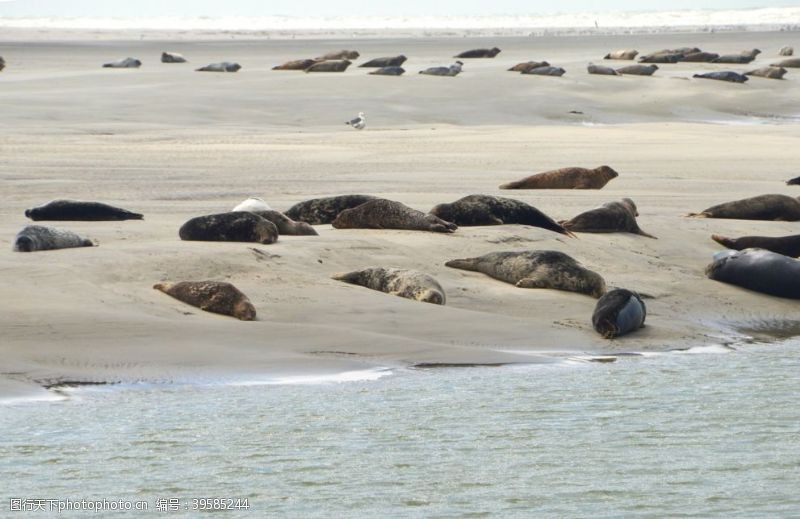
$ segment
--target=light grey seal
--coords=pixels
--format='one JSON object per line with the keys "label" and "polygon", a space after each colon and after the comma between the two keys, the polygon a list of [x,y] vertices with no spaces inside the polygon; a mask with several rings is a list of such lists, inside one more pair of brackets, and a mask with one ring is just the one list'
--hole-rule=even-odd
{"label": "light grey seal", "polygon": [[331,60],[329,61],[321,61],[316,63],[305,69],[305,73],[328,72],[345,72],[352,62],[348,60]]}
{"label": "light grey seal", "polygon": [[334,228],[341,229],[351,228],[374,229],[391,229],[424,231],[446,233],[452,233],[457,229],[457,225],[443,220],[431,214],[426,214],[411,208],[399,202],[383,199],[376,199],[353,208],[341,211],[332,223]]}
{"label": "light grey seal", "polygon": [[174,283],[165,282],[155,284],[153,288],[171,296],[176,299],[205,311],[231,316],[244,321],[252,321],[256,319],[256,310],[248,298],[232,284],[226,282],[208,281],[200,281],[194,282],[187,281]]}
{"label": "light grey seal", "polygon": [[715,71],[699,74],[694,74],[693,77],[696,78],[716,80],[742,84],[749,80],[748,76],[732,71]]}
{"label": "light grey seal", "polygon": [[522,72],[536,68],[544,67],[551,65],[546,61],[540,61],[542,62],[534,61],[525,62],[519,63],[508,69],[508,71],[517,72]]}
{"label": "light grey seal", "polygon": [[585,268],[570,256],[561,252],[546,250],[510,252],[494,252],[479,257],[447,261],[445,265],[457,269],[480,272],[498,280],[513,284],[519,288],[545,288],[583,293],[598,298],[605,292],[606,286],[602,276]]}
{"label": "light grey seal", "polygon": [[560,67],[550,66],[544,66],[540,67],[534,68],[522,71],[521,74],[531,75],[535,75],[550,76],[559,77],[563,76],[566,72],[566,70]]}
{"label": "light grey seal", "polygon": [[162,52],[161,59],[161,63],[185,63],[187,62],[186,58],[182,55],[178,53],[170,52]]}
{"label": "light grey seal", "polygon": [[289,61],[277,66],[272,67],[272,70],[305,70],[311,66],[319,62],[321,60],[313,59],[301,59],[299,60],[295,60]]}
{"label": "light grey seal", "polygon": [[769,66],[753,70],[745,73],[746,76],[760,77],[770,79],[783,79],[783,77],[787,72],[786,68],[779,67]]}
{"label": "light grey seal", "polygon": [[620,201],[610,202],[592,210],[584,212],[569,220],[560,222],[564,228],[572,232],[605,233],[621,232],[635,234],[651,238],[656,238],[640,229],[636,220],[638,213],[635,203],[629,198],[625,198]]}
{"label": "light grey seal", "polygon": [[618,68],[617,72],[623,75],[632,75],[647,76],[651,76],[660,68],[654,64],[648,65],[644,65],[639,64]]}
{"label": "light grey seal", "polygon": [[414,270],[393,268],[372,267],[361,270],[333,275],[333,279],[379,291],[401,297],[434,304],[445,305],[445,294],[444,290],[435,278],[425,273]]}
{"label": "light grey seal", "polygon": [[193,218],[182,225],[179,231],[180,239],[188,241],[219,241],[242,242],[255,242],[265,244],[271,244],[278,240],[279,233],[277,227],[271,222],[251,212],[242,211],[208,215]]}
{"label": "light grey seal", "polygon": [[462,70],[463,62],[457,60],[454,64],[447,67],[431,67],[423,70],[418,73],[420,74],[426,75],[443,76],[456,76],[463,71]]}
{"label": "light grey seal", "polygon": [[334,221],[339,213],[347,209],[353,208],[377,198],[371,195],[354,194],[335,196],[312,199],[300,202],[294,205],[283,213],[288,217],[296,221],[305,222],[312,225],[328,224]]}
{"label": "light grey seal", "polygon": [[81,247],[90,247],[95,245],[92,241],[84,238],[70,231],[37,225],[29,225],[24,228],[16,235],[13,250],[19,252],[29,252]]}
{"label": "light grey seal", "polygon": [[51,201],[43,205],[25,210],[25,216],[35,221],[45,220],[54,221],[104,221],[139,220],[143,219],[143,215],[103,203],[62,199]]}
{"label": "light grey seal", "polygon": [[776,253],[795,258],[800,257],[800,235],[794,235],[779,237],[751,236],[747,236],[736,238],[730,238],[715,234],[711,238],[718,243],[730,249],[737,250],[742,250],[752,248],[756,248],[768,250]]}
{"label": "light grey seal", "polygon": [[128,58],[121,59],[113,62],[106,63],[101,66],[104,68],[138,68],[143,64],[140,60],[133,58],[128,57]]}
{"label": "light grey seal", "polygon": [[715,205],[699,213],[689,213],[687,217],[755,220],[780,221],[800,221],[800,201],[796,198],[779,194],[768,194]]}
{"label": "light grey seal", "polygon": [[722,55],[712,61],[712,63],[741,64],[746,64],[752,62],[761,51],[758,49],[753,49],[749,51],[743,51],[739,54]]}
{"label": "light grey seal", "polygon": [[388,66],[379,68],[370,72],[369,71],[369,75],[377,75],[396,76],[400,76],[406,72],[404,68],[399,66]]}
{"label": "light grey seal", "polygon": [[595,75],[612,75],[616,76],[621,75],[617,71],[610,67],[602,66],[595,65],[594,63],[589,63],[587,67],[587,73]]}
{"label": "light grey seal", "polygon": [[274,210],[256,210],[251,212],[273,223],[277,228],[280,235],[318,235],[317,231],[307,223],[294,221],[282,213]]}
{"label": "light grey seal", "polygon": [[636,50],[632,49],[624,49],[622,50],[612,51],[605,56],[604,59],[609,60],[633,60],[640,53]]}
{"label": "light grey seal", "polygon": [[336,51],[330,52],[322,56],[315,58],[319,61],[342,60],[353,60],[359,58],[360,54],[358,51],[352,50],[340,50]]}
{"label": "light grey seal", "polygon": [[642,328],[646,317],[646,307],[640,296],[635,292],[624,289],[614,289],[603,295],[598,301],[592,316],[593,328],[606,339],[612,339]]}
{"label": "light grey seal", "polygon": [[608,166],[604,165],[593,169],[577,167],[568,167],[536,174],[520,180],[501,185],[499,189],[601,189],[610,181],[618,176],[618,173]]}
{"label": "light grey seal", "polygon": [[222,62],[218,63],[213,63],[197,69],[195,71],[222,72],[229,72],[231,73],[239,71],[242,68],[240,64],[233,62]]}
{"label": "light grey seal", "polygon": [[358,66],[360,67],[365,68],[376,68],[395,67],[399,67],[407,60],[406,56],[402,55],[397,56],[376,58],[368,61]]}
{"label": "light grey seal", "polygon": [[790,59],[787,59],[771,65],[771,66],[775,67],[792,68],[800,68],[800,58],[794,58]]}
{"label": "light grey seal", "polygon": [[777,253],[762,249],[747,249],[740,251],[725,250],[714,254],[713,261],[706,269],[706,275],[710,279],[739,286],[751,290],[783,298],[800,299],[800,261]]}
{"label": "light grey seal", "polygon": [[779,55],[782,56],[793,56],[794,52],[794,51],[793,47],[787,46],[783,47],[779,50]]}
{"label": "light grey seal", "polygon": [[494,47],[495,48],[487,49],[484,48],[480,49],[476,49],[465,51],[455,56],[455,58],[493,58],[501,52],[500,48]]}

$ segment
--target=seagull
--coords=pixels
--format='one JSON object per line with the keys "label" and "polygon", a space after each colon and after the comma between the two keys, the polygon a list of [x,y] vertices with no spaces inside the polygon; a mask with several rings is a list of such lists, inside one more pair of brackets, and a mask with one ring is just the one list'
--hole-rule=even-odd
{"label": "seagull", "polygon": [[364,112],[359,112],[357,117],[345,123],[347,125],[349,125],[358,130],[365,129],[366,123]]}

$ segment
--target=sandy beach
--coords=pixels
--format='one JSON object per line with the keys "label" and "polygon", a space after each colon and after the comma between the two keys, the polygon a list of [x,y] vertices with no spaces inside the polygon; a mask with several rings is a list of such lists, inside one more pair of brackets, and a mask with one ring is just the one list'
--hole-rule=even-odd
{"label": "sandy beach", "polygon": [[[0,178],[4,202],[0,208],[0,396],[17,395],[62,381],[165,382],[346,371],[369,367],[440,363],[546,362],[554,356],[661,350],[741,340],[751,330],[778,328],[796,320],[796,302],[766,296],[706,279],[704,269],[719,248],[709,235],[796,235],[797,223],[683,218],[717,203],[771,192],[800,196],[800,188],[783,183],[800,173],[800,87],[792,69],[783,81],[754,78],[744,85],[689,79],[693,73],[711,70],[746,71],[778,61],[778,48],[797,43],[795,34],[761,33],[548,38],[225,41],[58,41],[17,30],[18,40],[0,43],[7,67],[1,74]],[[248,196],[260,196],[280,211],[305,198],[361,192],[396,200],[423,211],[473,193],[509,196],[532,204],[559,221],[604,203],[630,196],[638,205],[640,226],[659,240],[624,234],[579,234],[576,239],[525,226],[463,227],[451,235],[406,231],[340,230],[318,225],[319,236],[283,236],[274,244],[181,242],[177,230],[190,217],[229,210]],[[446,268],[444,262],[498,250],[560,249],[603,276],[609,286],[629,288],[647,294],[647,327],[615,342],[601,339],[589,322],[596,299],[554,290],[522,290],[480,274]],[[146,214],[144,221],[52,223],[98,241],[99,247],[26,254],[11,252],[14,235],[28,223],[23,210],[57,198],[104,201]],[[613,49],[630,47],[645,51],[692,45],[723,54],[759,47],[764,53],[751,65],[663,64],[654,77],[588,76],[584,67]],[[435,276],[447,292],[447,306],[428,305],[333,281],[331,274],[369,266],[415,268]],[[156,281],[227,280],[247,294],[258,310],[257,322],[242,322],[189,307],[151,288]],[[313,57],[339,48],[356,48],[364,59],[402,53],[409,57],[406,77],[375,77],[354,66],[341,75],[269,70],[286,60]],[[500,191],[498,185],[541,171],[567,166],[595,167],[607,163],[621,174],[600,191]],[[418,76],[421,68],[449,64],[457,51],[495,45],[504,50],[496,59],[466,61],[462,76],[447,78]],[[524,76],[504,71],[517,62],[543,58],[568,70],[563,78]],[[237,74],[200,74],[193,68],[222,60],[238,61],[244,67]],[[145,62],[139,70],[108,70],[99,65],[129,55]],[[168,65],[157,62],[162,50],[182,52],[191,63]],[[368,128],[358,133],[342,123],[361,111],[367,112]]]}

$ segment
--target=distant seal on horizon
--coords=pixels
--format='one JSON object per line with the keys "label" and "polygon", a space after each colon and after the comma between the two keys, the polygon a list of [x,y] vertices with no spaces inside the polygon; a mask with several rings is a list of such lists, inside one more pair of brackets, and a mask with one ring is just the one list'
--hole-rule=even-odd
{"label": "distant seal on horizon", "polygon": [[632,65],[615,69],[619,74],[626,75],[652,76],[659,68],[656,64],[646,65],[642,65],[638,64],[636,65]]}
{"label": "distant seal on horizon", "polygon": [[713,206],[698,213],[689,213],[686,217],[754,220],[779,221],[800,221],[800,201],[796,198],[779,194],[767,194],[724,203]]}
{"label": "distant seal on horizon", "polygon": [[748,76],[732,71],[716,71],[699,74],[694,74],[693,78],[709,79],[742,84],[749,80]]}
{"label": "distant seal on horizon", "polygon": [[793,235],[778,237],[752,236],[745,236],[737,238],[730,238],[720,235],[714,234],[711,238],[718,243],[730,249],[737,250],[741,250],[751,248],[758,248],[767,250],[790,257],[797,258],[800,254],[800,235]]}
{"label": "distant seal on horizon", "polygon": [[640,296],[635,292],[625,289],[614,289],[603,295],[596,304],[592,317],[593,328],[605,339],[613,339],[644,327],[646,316],[646,307]]}
{"label": "distant seal on horizon", "polygon": [[589,63],[587,67],[587,73],[595,75],[612,75],[616,76],[621,75],[617,71],[610,67],[602,66],[595,65],[594,63]]}
{"label": "distant seal on horizon", "polygon": [[695,52],[693,53],[682,55],[678,62],[711,62],[716,59],[719,58],[719,54],[715,53],[705,52]]}
{"label": "distant seal on horizon", "polygon": [[490,49],[485,48],[468,50],[454,56],[456,58],[493,58],[501,52],[500,48],[494,47]]}
{"label": "distant seal on horizon", "polygon": [[587,269],[571,257],[559,251],[543,250],[534,251],[508,252],[493,252],[479,257],[453,260],[444,263],[449,267],[464,270],[480,272],[498,280],[513,284],[519,288],[545,288],[582,293],[598,298],[605,292],[606,286],[602,276]]}
{"label": "distant seal on horizon", "polygon": [[725,250],[714,254],[712,263],[708,265],[705,271],[708,278],[714,280],[739,286],[751,290],[778,297],[800,299],[800,261],[768,250],[751,248],[740,251]]}
{"label": "distant seal on horizon", "polygon": [[103,64],[102,67],[105,68],[138,68],[143,64],[140,60],[133,58],[128,57],[123,59]]}
{"label": "distant seal on horizon", "polygon": [[347,209],[353,208],[378,198],[372,195],[354,194],[317,198],[303,201],[294,205],[284,212],[286,216],[296,221],[304,222],[313,225],[329,224],[335,220],[339,213]]}
{"label": "distant seal on horizon", "polygon": [[315,58],[319,61],[342,60],[352,60],[356,59],[360,57],[359,51],[349,50],[339,50],[330,52],[322,56]]}
{"label": "distant seal on horizon", "polygon": [[481,226],[515,224],[532,226],[566,235],[571,235],[563,226],[533,206],[518,200],[487,195],[476,194],[464,197],[454,202],[439,204],[430,210],[430,214],[459,226]]}
{"label": "distant seal on horizon", "polygon": [[143,220],[143,214],[135,213],[121,208],[98,202],[93,202],[62,199],[51,201],[43,205],[25,210],[25,216],[35,221],[45,220],[54,221],[106,221]]}
{"label": "distant seal on horizon", "polygon": [[330,61],[321,61],[316,63],[305,69],[305,73],[332,72],[345,72],[352,62],[348,60],[332,60]]}
{"label": "distant seal on horizon", "polygon": [[272,70],[304,70],[315,64],[319,62],[319,60],[313,59],[302,59],[298,60],[292,60],[276,66],[272,67]]}
{"label": "distant seal on horizon", "polygon": [[240,203],[234,207],[231,211],[235,212],[240,211],[267,211],[272,210],[272,207],[266,202],[262,199],[257,197],[250,197]]}
{"label": "distant seal on horizon", "polygon": [[635,59],[639,52],[633,49],[623,49],[619,50],[613,51],[605,55],[603,59],[610,60],[631,60]]}
{"label": "distant seal on horizon", "polygon": [[357,228],[368,229],[390,229],[424,231],[444,233],[452,233],[457,229],[457,225],[443,220],[431,214],[426,214],[395,201],[383,199],[376,199],[350,209],[342,210],[332,223],[333,227],[339,229]]}
{"label": "distant seal on horizon", "polygon": [[447,67],[442,66],[436,67],[430,67],[419,72],[419,74],[427,75],[442,76],[449,76],[454,77],[461,73],[462,71],[463,62],[457,60],[454,64]]}
{"label": "distant seal on horizon", "polygon": [[753,49],[749,51],[743,51],[739,54],[722,55],[712,61],[712,63],[739,64],[746,64],[752,62],[761,51],[758,49]]}
{"label": "distant seal on horizon", "polygon": [[593,169],[577,167],[570,167],[538,173],[519,180],[501,185],[498,189],[602,189],[608,182],[617,177],[618,173],[608,166],[604,165]]}
{"label": "distant seal on horizon", "polygon": [[265,244],[271,244],[278,240],[279,234],[277,227],[271,222],[251,212],[241,211],[215,214],[196,217],[189,220],[180,227],[179,234],[181,240],[192,241],[255,242]]}
{"label": "distant seal on horizon", "polygon": [[782,56],[793,56],[794,52],[794,51],[793,47],[787,46],[783,47],[779,50],[779,55]]}
{"label": "distant seal on horizon", "polygon": [[767,66],[744,73],[747,76],[760,77],[770,79],[777,79],[782,80],[784,75],[788,72],[786,69],[781,67]]}
{"label": "distant seal on horizon", "polygon": [[155,284],[153,288],[185,303],[205,311],[235,317],[241,320],[252,321],[256,319],[256,310],[246,295],[230,283],[213,281],[185,281],[176,283],[164,282]]}
{"label": "distant seal on horizon", "polygon": [[582,213],[569,220],[560,222],[564,228],[572,232],[603,233],[621,232],[635,234],[651,238],[657,237],[643,231],[638,225],[636,218],[638,212],[635,203],[628,197],[621,200],[607,203],[599,207]]}
{"label": "distant seal on horizon", "polygon": [[400,66],[388,66],[379,68],[368,73],[370,75],[400,76],[406,72],[404,68]]}
{"label": "distant seal on horizon", "polygon": [[376,58],[368,61],[358,66],[364,68],[373,68],[396,67],[400,67],[407,59],[407,57],[403,55],[399,55],[397,56]]}
{"label": "distant seal on horizon", "polygon": [[197,69],[195,71],[222,72],[226,72],[233,73],[239,71],[242,67],[238,63],[232,62],[222,62],[218,63],[213,63]]}
{"label": "distant seal on horizon", "polygon": [[170,52],[162,52],[161,59],[161,63],[185,63],[187,62],[186,58],[182,55],[178,53]]}
{"label": "distant seal on horizon", "polygon": [[318,233],[309,223],[295,221],[291,219],[284,214],[274,210],[250,210],[255,214],[273,223],[277,228],[280,235],[318,235]]}
{"label": "distant seal on horizon", "polygon": [[791,59],[783,60],[777,63],[770,65],[774,67],[791,68],[800,68],[800,58],[793,58]]}
{"label": "distant seal on horizon", "polygon": [[539,62],[535,61],[531,61],[527,62],[521,62],[506,70],[514,72],[522,72],[536,68],[545,67],[550,65],[547,61],[543,61]]}
{"label": "distant seal on horizon", "polygon": [[560,67],[550,66],[544,66],[540,67],[534,68],[522,71],[521,74],[530,75],[535,75],[550,76],[559,77],[563,76],[566,72],[566,70]]}
{"label": "distant seal on horizon", "polygon": [[16,235],[13,247],[13,251],[20,252],[29,252],[69,248],[86,247],[96,246],[91,240],[83,238],[74,232],[56,228],[38,225],[30,225],[25,227]]}
{"label": "distant seal on horizon", "polygon": [[414,300],[441,305],[445,304],[446,299],[444,290],[435,278],[426,273],[409,269],[372,267],[346,273],[334,274],[333,279],[379,291],[392,295]]}

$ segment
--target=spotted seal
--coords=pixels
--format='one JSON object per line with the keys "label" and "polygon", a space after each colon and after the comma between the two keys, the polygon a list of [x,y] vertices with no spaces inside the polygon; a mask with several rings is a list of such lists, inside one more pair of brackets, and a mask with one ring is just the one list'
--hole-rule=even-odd
{"label": "spotted seal", "polygon": [[536,174],[520,180],[501,185],[498,189],[602,189],[608,182],[617,177],[618,173],[608,166],[604,165],[593,169],[577,167],[568,167]]}
{"label": "spotted seal", "polygon": [[347,209],[353,208],[372,200],[378,199],[375,196],[359,194],[357,194],[335,196],[312,199],[300,202],[294,205],[283,213],[288,217],[296,221],[305,222],[312,225],[316,225],[329,224],[335,220],[339,213]]}
{"label": "spotted seal", "polygon": [[646,315],[646,307],[640,296],[635,292],[625,289],[614,289],[603,295],[598,301],[592,316],[593,328],[606,339],[610,339],[627,334],[644,326]]}
{"label": "spotted seal", "polygon": [[564,228],[572,232],[605,233],[621,232],[635,234],[651,238],[656,238],[640,229],[636,220],[638,213],[635,203],[629,198],[625,198],[620,201],[606,203],[595,209],[584,212],[569,220],[560,222]]}
{"label": "spotted seal", "polygon": [[705,272],[710,279],[739,286],[754,291],[785,298],[800,299],[800,261],[768,250],[751,248],[739,251],[725,250],[714,254],[712,263],[708,265]]}
{"label": "spotted seal", "polygon": [[569,236],[569,232],[551,218],[536,208],[524,202],[512,199],[487,195],[476,194],[464,197],[454,202],[440,204],[431,209],[430,213],[446,221],[451,222],[459,226],[474,226],[516,224],[538,227]]}
{"label": "spotted seal", "polygon": [[795,258],[800,257],[800,235],[792,235],[780,237],[750,236],[745,236],[737,238],[731,238],[715,234],[711,238],[718,243],[730,249],[737,250],[742,250],[750,248],[758,248],[768,250],[776,253]]}
{"label": "spotted seal", "polygon": [[427,75],[442,76],[448,76],[452,77],[456,76],[462,72],[463,62],[457,60],[454,64],[447,67],[442,66],[434,67],[430,67],[419,72],[419,74]]}
{"label": "spotted seal", "polygon": [[56,228],[38,225],[30,225],[23,228],[16,236],[13,247],[13,250],[17,252],[29,252],[69,248],[86,247],[91,247],[95,245],[91,240],[82,237],[73,232]]}
{"label": "spotted seal", "polygon": [[252,321],[256,319],[256,312],[255,308],[246,295],[230,283],[213,281],[186,281],[174,283],[164,282],[155,284],[153,288],[185,303],[199,308],[204,311],[231,316],[244,321]]}
{"label": "spotted seal", "polygon": [[47,220],[52,221],[107,221],[140,220],[144,218],[142,214],[129,211],[121,208],[98,202],[69,200],[65,199],[51,201],[38,207],[30,208],[25,211],[25,216],[35,221]]}
{"label": "spotted seal", "polygon": [[388,229],[411,230],[447,233],[452,233],[457,229],[457,225],[443,220],[431,214],[426,214],[411,208],[399,202],[383,199],[377,199],[365,203],[351,209],[347,209],[339,213],[332,223],[333,227],[339,229],[355,228],[370,229]]}
{"label": "spotted seal", "polygon": [[402,297],[419,301],[441,305],[445,305],[445,293],[438,281],[428,274],[414,270],[393,268],[372,267],[361,270],[333,275],[333,279]]}
{"label": "spotted seal", "polygon": [[182,240],[189,241],[219,241],[242,242],[255,242],[265,244],[271,244],[278,240],[279,233],[277,227],[271,222],[251,212],[228,212],[197,217],[190,219],[179,228],[179,235]]}
{"label": "spotted seal", "polygon": [[754,220],[783,221],[800,221],[800,201],[796,198],[779,194],[767,194],[735,201],[718,204],[698,213],[689,213],[686,217]]}

